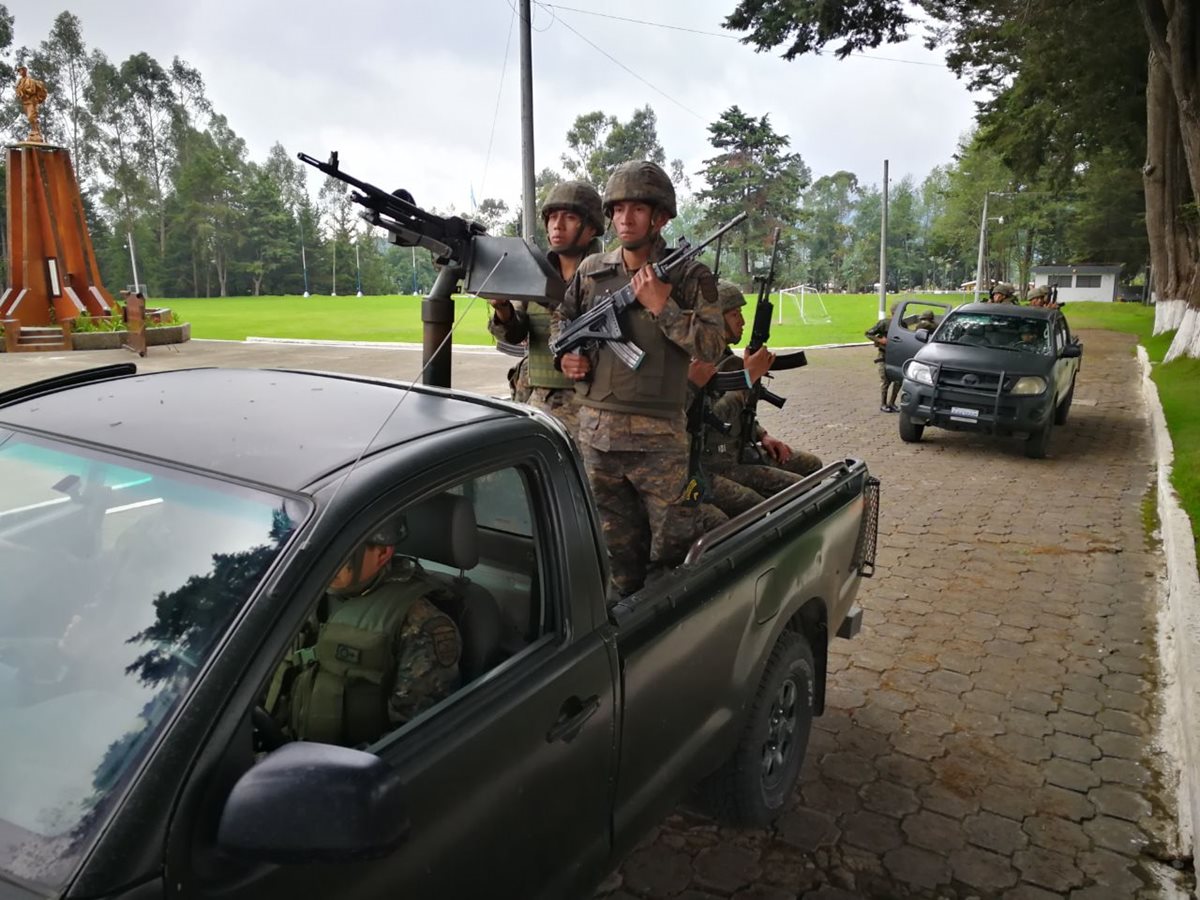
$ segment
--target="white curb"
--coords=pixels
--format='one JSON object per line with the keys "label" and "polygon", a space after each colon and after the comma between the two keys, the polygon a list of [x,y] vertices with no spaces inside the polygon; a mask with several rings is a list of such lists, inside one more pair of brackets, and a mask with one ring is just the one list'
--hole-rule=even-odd
{"label": "white curb", "polygon": [[1162,723],[1163,743],[1178,762],[1178,826],[1183,852],[1190,854],[1193,849],[1195,824],[1200,822],[1200,644],[1200,584],[1192,525],[1170,482],[1173,460],[1173,447],[1145,348],[1139,344],[1137,353],[1142,373],[1143,391],[1152,429],[1157,475],[1158,509],[1167,573],[1160,612],[1159,629],[1160,660],[1163,668],[1165,707]]}

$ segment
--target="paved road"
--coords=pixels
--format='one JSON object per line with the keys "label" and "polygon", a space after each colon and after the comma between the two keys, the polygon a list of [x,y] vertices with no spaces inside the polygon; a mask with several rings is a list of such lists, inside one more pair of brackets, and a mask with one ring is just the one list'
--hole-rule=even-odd
{"label": "paved road", "polygon": [[[809,368],[780,377],[774,387],[792,398],[783,414],[765,413],[769,430],[826,458],[861,455],[884,481],[878,575],[864,586],[865,625],[856,641],[836,644],[827,712],[816,727],[794,806],[771,831],[730,831],[684,806],[623,863],[601,892],[613,900],[662,898],[760,900],[917,897],[1116,898],[1164,896],[1152,879],[1153,858],[1167,852],[1173,810],[1151,739],[1156,728],[1154,590],[1162,559],[1145,537],[1141,514],[1151,475],[1149,441],[1130,339],[1101,332],[1084,334],[1087,350],[1071,419],[1054,437],[1048,461],[1025,460],[1019,440],[996,441],[931,430],[920,446],[900,443],[894,417],[879,413],[876,375],[870,349],[813,352]],[[144,369],[204,365],[303,367],[412,379],[420,372],[417,352],[195,342],[176,350],[151,347]],[[135,359],[123,351],[82,354],[0,354],[0,388],[86,366]],[[500,394],[508,361],[494,353],[456,355],[456,386]]]}
{"label": "paved road", "polygon": [[846,454],[864,457],[883,482],[878,574],[863,589],[864,627],[858,639],[835,646],[827,711],[815,728],[794,806],[771,831],[736,832],[682,808],[624,862],[604,888],[610,899],[734,897],[738,900],[925,897],[1122,898],[1164,896],[1147,870],[1164,850],[1173,815],[1155,753],[1155,580],[1163,561],[1146,540],[1141,509],[1152,475],[1149,440],[1131,339],[1106,332],[1085,333],[1086,354],[1070,419],[1053,437],[1049,460],[1026,460],[1018,439],[993,440],[929,429],[923,444],[907,446],[898,439],[896,416],[878,413],[878,384],[870,349],[813,353],[809,368],[779,377],[776,389],[792,398],[784,412],[764,419],[770,431],[827,459]]}

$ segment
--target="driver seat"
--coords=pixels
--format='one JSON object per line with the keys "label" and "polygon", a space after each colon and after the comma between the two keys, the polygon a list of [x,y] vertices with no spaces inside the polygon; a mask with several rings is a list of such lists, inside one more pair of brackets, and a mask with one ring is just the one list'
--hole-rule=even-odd
{"label": "driver seat", "polygon": [[459,630],[462,643],[461,671],[464,685],[503,661],[504,619],[492,594],[466,577],[466,572],[479,563],[478,530],[472,506],[465,498],[442,492],[404,511],[407,533],[395,546],[396,554],[439,564],[460,571],[457,576],[436,572],[426,572],[426,578],[446,589],[450,599],[438,602],[439,608],[453,619]]}

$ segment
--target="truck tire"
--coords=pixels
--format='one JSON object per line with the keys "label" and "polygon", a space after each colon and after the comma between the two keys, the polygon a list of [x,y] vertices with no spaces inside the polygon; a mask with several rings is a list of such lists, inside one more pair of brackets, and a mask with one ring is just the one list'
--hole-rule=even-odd
{"label": "truck tire", "polygon": [[1027,458],[1041,459],[1046,457],[1054,421],[1052,416],[1039,431],[1032,433],[1027,437],[1025,445],[1025,454]]}
{"label": "truck tire", "polygon": [[1072,403],[1075,384],[1075,379],[1073,376],[1071,385],[1066,395],[1056,409],[1054,415],[1054,424],[1060,426],[1066,423],[1070,408]]}
{"label": "truck tire", "polygon": [[771,652],[737,747],[731,757],[706,783],[706,792],[716,816],[733,824],[764,827],[784,812],[788,805],[805,756],[814,714],[815,668],[811,649],[803,636],[791,631],[782,634]]}
{"label": "truck tire", "polygon": [[899,415],[899,433],[903,441],[913,443],[921,441],[925,425],[913,422],[909,415],[902,410]]}

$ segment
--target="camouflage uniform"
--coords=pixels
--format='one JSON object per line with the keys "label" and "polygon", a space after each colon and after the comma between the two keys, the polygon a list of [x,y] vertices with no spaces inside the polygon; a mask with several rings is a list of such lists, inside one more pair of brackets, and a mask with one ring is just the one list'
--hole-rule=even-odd
{"label": "camouflage uniform", "polygon": [[[622,314],[624,332],[647,354],[637,373],[626,369],[605,343],[589,353],[590,379],[575,383],[580,403],[578,442],[597,505],[608,550],[613,589],[625,596],[643,585],[649,566],[663,567],[678,564],[703,525],[712,519],[688,493],[688,439],[685,416],[687,369],[691,357],[716,362],[723,347],[723,325],[717,303],[715,279],[706,266],[694,261],[673,271],[670,299],[657,318],[638,303]],[[629,283],[633,273],[626,271],[622,248],[590,257],[582,262],[561,304],[553,313],[553,334],[604,297]],[[626,163],[618,167],[605,190],[605,212],[622,199],[644,201],[675,215],[674,191],[666,174],[653,163]],[[664,256],[665,242],[656,236],[649,257],[652,262]]]}
{"label": "camouflage uniform", "polygon": [[[519,303],[513,305],[507,321],[500,321],[494,311],[489,323],[489,332],[499,340],[512,344],[527,343],[527,356],[509,373],[513,399],[530,405],[557,418],[573,437],[578,431],[578,406],[573,381],[556,370],[548,348],[552,306],[548,304],[531,304]],[[580,215],[582,226],[590,226],[600,235],[605,231],[600,199],[594,188],[583,182],[569,181],[553,186],[541,210],[544,225],[553,211],[565,209]],[[602,245],[597,237],[579,255],[584,258],[601,251]],[[552,249],[546,256],[558,272],[562,274],[561,253]]]}
{"label": "camouflage uniform", "polygon": [[[703,423],[701,466],[708,477],[708,501],[730,516],[737,515],[821,467],[821,459],[803,451],[795,451],[786,463],[780,464],[760,449],[761,462],[743,462],[743,413],[748,397],[747,391],[732,390],[708,400],[712,416],[730,427],[729,434],[723,434],[709,423]],[[722,281],[718,286],[720,306],[723,314],[745,305],[745,298],[734,284]],[[744,367],[743,360],[731,351],[727,344],[717,365],[717,372],[739,371]],[[755,444],[766,434],[765,430],[755,421]],[[690,402],[694,402],[702,389],[690,385]]]}
{"label": "camouflage uniform", "polygon": [[[892,411],[900,386],[899,382],[891,381],[886,370],[885,360],[886,346],[880,341],[886,339],[891,319],[881,319],[863,334],[873,343],[877,350],[875,362],[878,367],[881,384],[881,410]],[[891,403],[888,398],[889,385],[891,389]]]}
{"label": "camouflage uniform", "polygon": [[461,685],[459,665],[462,651],[459,633],[453,621],[427,599],[422,598],[414,603],[405,619],[395,642],[395,654],[398,661],[393,688],[388,701],[389,720],[398,725],[407,722],[449,695]]}

